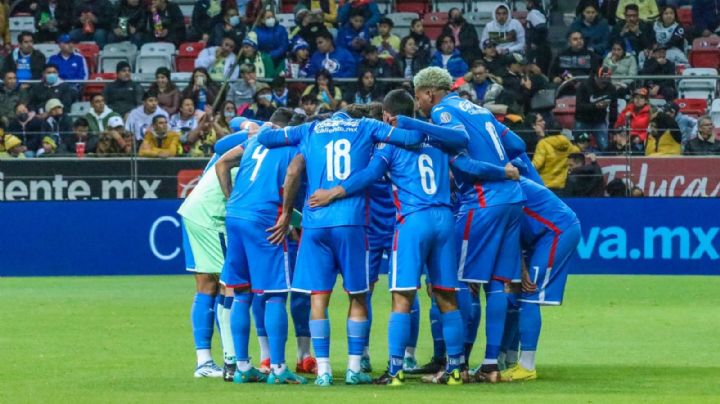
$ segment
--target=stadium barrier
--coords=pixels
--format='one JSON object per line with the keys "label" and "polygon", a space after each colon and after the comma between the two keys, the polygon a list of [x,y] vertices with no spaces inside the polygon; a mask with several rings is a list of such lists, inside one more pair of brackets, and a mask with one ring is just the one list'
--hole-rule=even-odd
{"label": "stadium barrier", "polygon": [[[2,204],[3,225],[0,229],[0,239],[5,240],[3,251],[0,255],[0,276],[143,275],[180,274],[185,271],[179,218],[176,211],[182,201],[176,199],[163,200],[127,200],[71,202],[50,201],[42,202],[6,202]],[[720,220],[717,214],[720,210],[720,198],[591,198],[566,200],[576,212],[582,224],[582,239],[570,264],[572,274],[720,275]]]}

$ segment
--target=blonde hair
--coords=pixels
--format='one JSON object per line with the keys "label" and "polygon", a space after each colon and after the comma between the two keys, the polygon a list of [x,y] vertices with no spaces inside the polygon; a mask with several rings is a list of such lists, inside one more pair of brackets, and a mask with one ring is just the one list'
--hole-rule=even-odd
{"label": "blonde hair", "polygon": [[447,70],[439,67],[428,67],[418,72],[415,76],[413,82],[415,88],[428,88],[446,90],[450,90],[453,83],[452,77]]}

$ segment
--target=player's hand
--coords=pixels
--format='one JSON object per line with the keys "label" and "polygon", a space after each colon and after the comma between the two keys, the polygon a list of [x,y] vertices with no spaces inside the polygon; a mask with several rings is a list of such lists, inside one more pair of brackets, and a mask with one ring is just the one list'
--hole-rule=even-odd
{"label": "player's hand", "polygon": [[505,173],[507,178],[511,180],[519,180],[520,175],[518,169],[510,163],[507,163],[505,167]]}
{"label": "player's hand", "polygon": [[275,225],[265,230],[271,234],[267,238],[268,241],[273,244],[281,244],[285,239],[287,235],[291,218],[291,215],[289,215],[284,211],[279,217]]}
{"label": "player's hand", "polygon": [[522,288],[523,292],[530,293],[534,293],[537,289],[537,285],[530,280],[530,277],[528,272],[523,270],[522,275]]}
{"label": "player's hand", "polygon": [[308,202],[311,208],[323,207],[329,205],[333,201],[336,194],[333,190],[317,189],[311,196]]}

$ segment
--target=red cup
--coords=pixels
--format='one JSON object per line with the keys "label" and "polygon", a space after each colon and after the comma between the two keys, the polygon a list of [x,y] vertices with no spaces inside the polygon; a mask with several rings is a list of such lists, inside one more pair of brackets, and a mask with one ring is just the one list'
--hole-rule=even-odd
{"label": "red cup", "polygon": [[81,158],[85,156],[85,143],[83,142],[77,142],[76,145],[75,149],[77,157]]}

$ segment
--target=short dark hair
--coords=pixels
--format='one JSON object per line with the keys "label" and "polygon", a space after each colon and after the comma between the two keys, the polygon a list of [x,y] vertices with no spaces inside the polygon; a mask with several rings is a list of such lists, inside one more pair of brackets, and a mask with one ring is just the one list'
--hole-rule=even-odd
{"label": "short dark hair", "polygon": [[88,122],[85,118],[81,117],[80,117],[76,119],[73,124],[73,128],[84,127],[89,127],[89,123]]}
{"label": "short dark hair", "polygon": [[576,29],[573,29],[569,30],[565,38],[569,40],[571,36],[575,33],[579,33],[582,37],[583,36],[582,32],[580,30]]}
{"label": "short dark hair", "polygon": [[453,42],[453,44],[457,45],[453,36],[446,34],[442,34],[438,36],[436,40],[436,48],[439,50],[441,50],[441,45],[443,41],[447,38],[450,38]]}
{"label": "short dark hair", "polygon": [[411,21],[410,27],[414,26],[417,22],[421,22],[423,21],[419,18],[413,18]]}
{"label": "short dark hair", "polygon": [[306,122],[307,118],[307,116],[303,114],[299,113],[294,113],[288,123],[288,126],[298,126]]}
{"label": "short dark hair", "polygon": [[167,121],[167,117],[161,114],[157,114],[153,116],[152,120],[152,124],[155,125],[159,119],[166,119]]}
{"label": "short dark hair", "polygon": [[392,28],[394,27],[394,23],[393,22],[390,18],[386,17],[384,17],[379,20],[378,25],[379,25],[383,24],[388,25]]}
{"label": "short dark hair", "polygon": [[152,90],[148,90],[143,94],[142,101],[145,101],[150,98],[156,98],[158,97],[158,93],[156,91]]}
{"label": "short dark hair", "polygon": [[632,3],[626,5],[624,11],[625,13],[630,10],[634,11],[639,13],[639,8],[637,4]]}
{"label": "short dark hair", "polygon": [[349,15],[349,19],[359,16],[365,18],[365,16],[363,10],[360,8],[351,8]]}
{"label": "short dark hair", "polygon": [[104,98],[104,95],[101,93],[96,93],[92,95],[90,99],[91,103],[93,101],[99,96]]}
{"label": "short dark hair", "polygon": [[28,36],[34,39],[33,35],[34,34],[28,31],[23,31],[19,33],[17,37],[18,43],[21,43],[23,40],[23,38]]}
{"label": "short dark hair", "polygon": [[53,63],[46,63],[43,68],[43,71],[48,69],[49,68],[54,68],[54,69],[59,71],[59,69],[57,65]]}
{"label": "short dark hair", "polygon": [[584,165],[585,161],[585,155],[582,153],[571,153],[568,157],[568,159],[576,162],[580,164]]}
{"label": "short dark hair", "polygon": [[16,70],[12,69],[9,69],[4,72],[3,77],[6,77],[8,73],[12,73],[17,75],[17,74]]}
{"label": "short dark hair", "polygon": [[321,30],[317,35],[316,33],[316,39],[321,38],[331,41],[334,45],[334,40],[333,36],[330,32],[325,30]]}
{"label": "short dark hair", "polygon": [[397,89],[389,92],[383,100],[383,109],[393,116],[401,115],[413,117],[415,112],[415,102],[413,96],[403,89]]}
{"label": "short dark hair", "polygon": [[272,114],[269,121],[274,124],[281,127],[287,127],[293,115],[293,112],[290,108],[280,107]]}
{"label": "short dark hair", "polygon": [[304,104],[308,103],[312,103],[317,104],[318,102],[316,98],[309,94],[307,94],[302,96],[300,101],[301,105]]}

